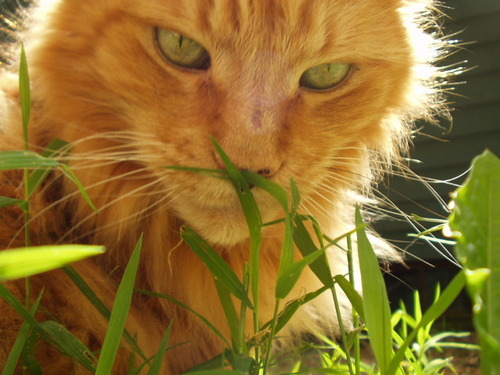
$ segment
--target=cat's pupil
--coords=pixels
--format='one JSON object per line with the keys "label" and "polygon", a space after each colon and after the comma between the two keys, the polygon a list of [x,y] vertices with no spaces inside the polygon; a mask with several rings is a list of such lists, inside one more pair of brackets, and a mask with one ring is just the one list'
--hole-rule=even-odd
{"label": "cat's pupil", "polygon": [[303,74],[300,81],[301,86],[311,89],[318,90],[326,90],[334,88],[344,81],[348,76],[351,70],[351,64],[345,63],[326,63],[306,70]]}
{"label": "cat's pupil", "polygon": [[210,57],[207,50],[199,43],[192,39],[182,34],[166,29],[160,28],[156,28],[155,36],[158,47],[161,53],[166,60],[179,67],[200,70],[206,70],[210,65]]}

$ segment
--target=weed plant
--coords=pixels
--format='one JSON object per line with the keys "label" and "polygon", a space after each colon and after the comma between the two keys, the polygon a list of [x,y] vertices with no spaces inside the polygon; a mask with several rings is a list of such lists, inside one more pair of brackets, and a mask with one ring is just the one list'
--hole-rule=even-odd
{"label": "weed plant", "polygon": [[[444,347],[443,339],[457,336],[448,332],[432,335],[431,325],[453,302],[467,282],[479,312],[476,320],[482,336],[482,346],[488,344],[488,374],[495,374],[498,369],[498,334],[491,325],[492,317],[499,317],[492,294],[484,296],[483,291],[498,292],[498,285],[493,277],[497,277],[498,255],[491,256],[486,263],[466,272],[461,271],[442,293],[438,292],[433,305],[425,312],[421,311],[417,293],[415,310],[412,315],[404,307],[391,314],[385,285],[377,258],[368,239],[359,207],[356,211],[356,228],[345,236],[350,244],[355,235],[364,295],[360,295],[352,283],[353,275],[331,275],[326,253],[330,247],[340,247],[350,260],[355,254],[351,248],[342,248],[339,243],[342,238],[332,239],[325,236],[314,218],[299,214],[300,194],[294,180],[290,182],[290,197],[284,188],[256,174],[238,170],[214,139],[214,146],[226,166],[226,170],[203,170],[195,168],[180,168],[195,173],[207,173],[217,178],[225,178],[233,184],[246,216],[251,240],[250,260],[241,279],[212,247],[192,229],[185,225],[181,236],[212,272],[230,329],[231,337],[226,339],[205,317],[169,296],[149,291],[133,290],[140,257],[142,240],[137,244],[121,281],[114,306],[110,308],[103,303],[74,269],[66,265],[64,269],[81,291],[110,322],[105,341],[99,353],[92,353],[78,338],[54,320],[38,321],[34,317],[43,295],[32,304],[16,299],[5,285],[0,282],[0,294],[25,320],[2,375],[13,374],[20,360],[29,373],[38,373],[39,364],[35,360],[36,340],[45,340],[78,363],[96,374],[111,374],[117,351],[123,336],[132,349],[135,361],[128,374],[146,373],[150,375],[160,374],[174,320],[166,331],[158,352],[153,358],[146,358],[125,326],[133,293],[142,293],[176,302],[196,315],[225,341],[226,349],[220,356],[191,370],[189,374],[243,374],[262,375],[280,372],[273,348],[273,342],[298,309],[322,293],[330,293],[339,318],[342,340],[341,346],[325,336],[320,368],[306,370],[310,373],[341,374],[399,374],[441,374],[445,368],[453,369],[450,359],[433,360],[428,357],[428,349]],[[60,161],[69,146],[63,143],[41,155],[29,150],[28,130],[29,118],[29,82],[26,68],[22,66],[20,77],[26,145],[26,150],[0,152],[0,170],[25,169],[25,199],[17,200],[7,197],[0,197],[1,206],[17,204],[26,212],[26,243],[29,244],[29,200],[51,170],[58,169],[80,186],[82,194],[87,195],[69,167]],[[0,252],[0,281],[33,275],[103,251],[102,246],[78,247],[33,247]],[[279,223],[285,227],[279,272],[275,290],[275,311],[272,319],[262,325],[259,313],[259,261],[263,227]],[[499,225],[497,205],[497,190],[487,190],[491,199],[486,203],[485,214],[470,220],[486,220],[487,233],[468,235],[465,247],[485,248],[489,256],[498,248],[498,238],[494,229]],[[283,207],[283,219],[273,223],[263,223],[251,187],[263,189],[273,196]],[[283,301],[298,281],[300,274],[308,266],[323,283],[323,287],[285,305]],[[341,288],[352,304],[355,324],[353,330],[344,328],[338,301],[337,287]],[[464,233],[468,224],[460,220],[469,203],[460,195],[460,212],[455,211],[452,221],[454,232]],[[360,341],[368,339],[375,358],[373,363],[362,362]],[[245,323],[248,316],[253,322],[253,337],[245,336]],[[498,188],[498,180],[490,179],[489,189]],[[299,362],[292,373],[305,373]],[[303,255],[299,261],[295,259],[295,248]],[[315,229],[311,232],[306,229],[306,223]],[[38,267],[39,259],[43,259],[43,267]],[[37,260],[33,261],[34,254],[38,254]]]}

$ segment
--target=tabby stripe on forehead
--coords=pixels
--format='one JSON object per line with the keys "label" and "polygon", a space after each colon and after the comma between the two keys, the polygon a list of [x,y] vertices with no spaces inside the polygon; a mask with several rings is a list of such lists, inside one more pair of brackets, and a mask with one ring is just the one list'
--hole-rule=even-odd
{"label": "tabby stripe on forehead", "polygon": [[233,30],[239,30],[242,11],[239,0],[227,0],[225,3],[221,0],[216,1],[212,0],[203,0],[198,2],[198,23],[202,31],[206,33],[212,31],[213,12],[220,12],[226,16],[224,21],[229,23]]}
{"label": "tabby stripe on forehead", "polygon": [[302,2],[299,12],[300,16],[296,19],[300,19],[301,31],[305,33],[309,33],[315,22],[318,16],[317,7],[315,6],[315,2],[308,0]]}
{"label": "tabby stripe on forehead", "polygon": [[197,5],[198,14],[198,18],[197,20],[201,31],[208,33],[211,29],[211,22],[210,24],[211,15],[215,7],[215,0],[202,0],[198,2],[198,7]]}
{"label": "tabby stripe on forehead", "polygon": [[234,23],[233,24],[234,30],[240,30],[240,26],[241,10],[240,6],[239,1],[231,0],[229,0],[228,3],[227,9],[229,14],[229,20]]}

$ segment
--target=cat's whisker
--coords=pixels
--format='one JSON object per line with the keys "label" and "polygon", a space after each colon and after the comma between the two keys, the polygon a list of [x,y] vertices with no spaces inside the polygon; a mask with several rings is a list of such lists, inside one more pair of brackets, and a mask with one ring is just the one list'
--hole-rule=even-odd
{"label": "cat's whisker", "polygon": [[[127,198],[134,196],[139,192],[147,189],[159,183],[156,179],[150,183],[144,184],[130,191],[125,193],[114,199],[110,199],[103,205],[97,208],[101,212]],[[79,220],[79,222],[73,225],[71,229],[62,236],[56,243],[62,243],[75,232],[87,222],[95,217],[99,212],[93,211],[85,217]]]}
{"label": "cat's whisker", "polygon": [[[30,220],[33,221],[43,217],[46,213],[65,203],[67,201],[74,199],[82,194],[78,189],[73,192],[69,193],[58,199],[53,202],[31,216]],[[126,172],[120,175],[113,176],[107,179],[101,180],[94,183],[85,187],[86,190],[90,190],[101,186],[106,185],[111,182],[124,179],[147,170],[147,167],[139,170],[134,170]],[[59,178],[66,178],[63,176],[59,176],[52,179],[48,182],[40,189],[39,193],[44,194],[51,189],[52,185],[56,183]],[[13,242],[22,235],[25,229],[26,223],[18,229],[18,230],[12,237],[8,247],[10,247]]]}
{"label": "cat's whisker", "polygon": [[[136,211],[132,214],[114,221],[110,221],[107,223],[94,228],[75,237],[77,241],[98,233],[107,229],[117,227],[132,220],[137,221],[146,219],[153,216],[159,212],[167,210],[171,202],[172,195],[174,188],[169,190],[155,191],[138,195],[144,198],[151,196],[160,197],[157,199],[153,200],[153,202],[138,211]],[[144,213],[148,213],[145,216]]]}
{"label": "cat's whisker", "polygon": [[[397,212],[399,217],[409,224],[416,234],[423,232],[427,229],[424,225],[414,219],[413,216],[405,213],[394,203],[385,195],[378,191],[375,193],[380,201],[395,211],[392,212]],[[445,259],[458,266],[460,266],[452,253],[441,243],[439,241],[435,242],[424,238],[419,240],[423,240],[430,246],[438,253],[442,255]],[[434,237],[431,233],[430,236]],[[376,205],[374,208],[378,208]]]}

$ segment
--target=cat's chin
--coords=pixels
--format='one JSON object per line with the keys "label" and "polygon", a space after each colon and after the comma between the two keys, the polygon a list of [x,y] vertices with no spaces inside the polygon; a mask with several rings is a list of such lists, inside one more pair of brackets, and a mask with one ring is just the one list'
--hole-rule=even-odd
{"label": "cat's chin", "polygon": [[[239,204],[234,207],[216,208],[209,208],[190,203],[177,208],[178,215],[187,225],[191,227],[208,242],[212,245],[227,247],[231,247],[249,240],[249,231],[247,222],[244,214]],[[262,210],[261,214],[264,222],[268,222],[277,218],[278,214],[278,210],[274,208]]]}
{"label": "cat's chin", "polygon": [[249,238],[249,232],[247,224],[242,214],[231,212],[220,212],[223,210],[212,210],[208,209],[198,212],[191,207],[190,212],[180,213],[181,218],[191,227],[207,241],[212,245],[217,245],[225,247],[229,247],[234,246],[245,241]]}

